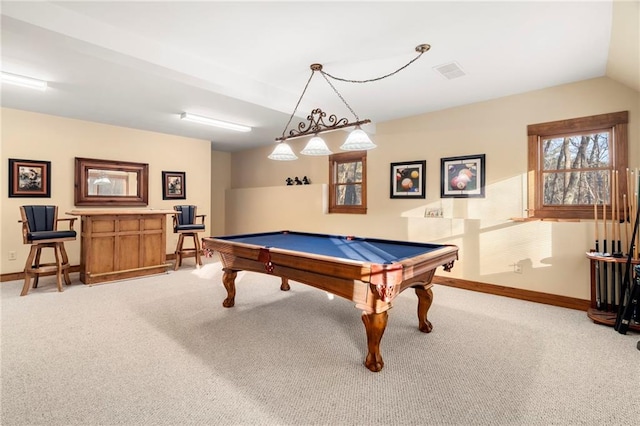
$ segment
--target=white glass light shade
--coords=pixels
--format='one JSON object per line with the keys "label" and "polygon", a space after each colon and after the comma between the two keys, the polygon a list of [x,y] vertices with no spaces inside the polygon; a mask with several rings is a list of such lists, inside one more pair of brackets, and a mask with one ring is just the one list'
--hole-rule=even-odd
{"label": "white glass light shade", "polygon": [[327,146],[325,142],[322,138],[318,136],[313,136],[309,141],[306,146],[301,152],[302,155],[318,156],[329,155],[333,153]]}
{"label": "white glass light shade", "polygon": [[290,161],[295,160],[298,158],[293,152],[290,146],[285,142],[281,142],[276,145],[273,152],[267,157],[272,160],[285,161]]}
{"label": "white glass light shade", "polygon": [[111,184],[111,181],[106,177],[101,177],[97,179],[94,182],[95,185],[106,185]]}
{"label": "white glass light shade", "polygon": [[371,140],[367,134],[358,127],[351,132],[348,137],[344,144],[339,149],[350,151],[363,150],[369,150],[377,147]]}

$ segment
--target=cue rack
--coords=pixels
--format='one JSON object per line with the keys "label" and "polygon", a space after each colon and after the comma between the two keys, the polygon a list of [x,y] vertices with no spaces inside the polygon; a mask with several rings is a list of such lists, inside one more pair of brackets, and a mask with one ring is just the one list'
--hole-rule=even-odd
{"label": "cue rack", "polygon": [[591,283],[591,305],[586,315],[596,323],[610,326],[623,335],[629,330],[640,331],[640,254],[638,249],[640,238],[638,219],[640,212],[638,207],[640,196],[639,192],[640,184],[639,169],[631,170],[627,169],[627,193],[620,196],[618,170],[612,173],[610,214],[607,218],[607,206],[603,204],[594,204],[595,249],[586,254],[590,261]]}

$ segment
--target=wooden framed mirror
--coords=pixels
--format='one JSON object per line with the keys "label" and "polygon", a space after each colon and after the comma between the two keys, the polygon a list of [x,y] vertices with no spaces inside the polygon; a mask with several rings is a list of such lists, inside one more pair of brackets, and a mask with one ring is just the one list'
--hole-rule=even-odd
{"label": "wooden framed mirror", "polygon": [[76,206],[148,206],[148,171],[149,165],[145,163],[140,163],[94,159],[75,157],[75,173],[74,198]]}

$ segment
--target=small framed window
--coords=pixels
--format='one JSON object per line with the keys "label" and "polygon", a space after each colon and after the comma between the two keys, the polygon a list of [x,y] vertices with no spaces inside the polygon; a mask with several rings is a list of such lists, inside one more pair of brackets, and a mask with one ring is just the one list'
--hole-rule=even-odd
{"label": "small framed window", "polygon": [[355,151],[335,154],[329,156],[329,179],[330,183],[329,194],[329,213],[339,213],[366,214],[367,207],[366,172],[366,151]]}
{"label": "small framed window", "polygon": [[626,194],[626,169],[628,162],[627,133],[628,111],[538,124],[528,126],[529,177],[528,200],[528,216],[533,218],[550,219],[589,219],[594,217],[594,205],[604,205],[611,215],[611,204],[615,189],[614,184],[616,177],[618,181],[617,188],[618,194]]}

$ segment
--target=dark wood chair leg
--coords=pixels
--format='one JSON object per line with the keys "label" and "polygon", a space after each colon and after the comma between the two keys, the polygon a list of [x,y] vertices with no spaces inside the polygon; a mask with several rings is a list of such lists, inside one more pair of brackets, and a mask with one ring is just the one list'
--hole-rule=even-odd
{"label": "dark wood chair leg", "polygon": [[174,267],[174,271],[175,271],[181,266],[182,262],[182,254],[184,238],[184,234],[180,233],[178,239],[177,247],[176,249],[175,256],[176,254],[176,259]]}
{"label": "dark wood chair leg", "polygon": [[[40,266],[41,251],[42,249],[43,248],[38,245],[36,245],[32,247],[36,247],[36,252],[35,259],[31,265],[30,265],[32,269],[38,269]],[[39,280],[39,275],[38,273],[34,273],[34,277],[33,288],[37,288]]]}
{"label": "dark wood chair leg", "polygon": [[22,291],[20,296],[24,296],[28,294],[31,278],[33,274],[33,270],[32,266],[33,266],[34,259],[39,251],[39,249],[35,246],[31,246],[30,252],[27,258],[25,265],[24,273],[25,275],[25,279]]}
{"label": "dark wood chair leg", "polygon": [[196,265],[198,266],[202,266],[202,262],[200,253],[201,249],[199,238],[197,233],[193,233],[192,235],[194,240],[195,251]]}
{"label": "dark wood chair leg", "polygon": [[70,266],[66,250],[64,244],[65,243],[60,243],[60,250],[62,257],[62,261],[63,261],[62,265],[63,269],[63,275],[65,282],[66,286],[71,284],[71,280],[69,274],[69,270]]}
{"label": "dark wood chair leg", "polygon": [[62,243],[58,242],[59,243],[55,243],[53,247],[54,251],[56,270],[56,281],[58,292],[63,292],[62,283],[62,257],[60,251],[60,247]]}

